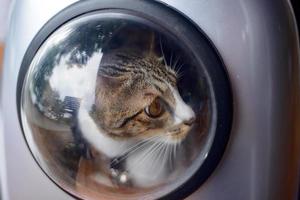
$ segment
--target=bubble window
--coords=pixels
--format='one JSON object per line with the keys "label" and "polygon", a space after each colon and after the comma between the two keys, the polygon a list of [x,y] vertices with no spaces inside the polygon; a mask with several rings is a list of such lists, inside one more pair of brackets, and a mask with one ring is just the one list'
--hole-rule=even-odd
{"label": "bubble window", "polygon": [[198,187],[215,167],[226,142],[218,148],[215,143],[228,136],[221,131],[218,131],[220,124],[231,120],[220,121],[223,114],[218,99],[226,89],[217,94],[216,73],[206,65],[209,61],[202,62],[200,58],[207,52],[214,52],[213,48],[202,53],[191,48],[191,44],[169,29],[150,19],[130,13],[111,10],[92,12],[75,17],[58,27],[41,42],[31,59],[27,61],[26,69],[19,83],[19,110],[22,126],[26,141],[35,159],[41,168],[54,183],[70,194],[81,199],[158,199],[176,193],[184,186],[194,188]]}

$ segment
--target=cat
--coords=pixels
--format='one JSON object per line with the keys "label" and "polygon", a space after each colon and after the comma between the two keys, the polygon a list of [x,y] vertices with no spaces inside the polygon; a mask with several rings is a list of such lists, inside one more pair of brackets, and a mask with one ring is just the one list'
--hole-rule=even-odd
{"label": "cat", "polygon": [[[49,71],[37,74],[32,84],[30,92],[32,102],[39,112],[35,113],[35,123],[46,129],[44,136],[49,136],[49,129],[53,129],[55,139],[52,143],[54,151],[49,151],[55,157],[60,148],[55,146],[60,137],[66,135],[57,133],[70,131],[68,138],[64,140],[65,144],[64,152],[69,152],[56,162],[60,163],[62,159],[64,164],[72,167],[72,176],[75,180],[78,187],[90,188],[87,183],[96,180],[95,191],[105,188],[99,186],[134,186],[130,188],[148,188],[158,186],[176,174],[184,157],[180,145],[188,135],[194,124],[196,116],[192,108],[184,102],[177,87],[179,76],[176,63],[166,62],[161,43],[148,29],[142,30],[130,27],[126,30],[121,27],[118,33],[111,36],[113,42],[109,41],[106,45],[113,48],[95,49],[94,53],[87,59],[87,63],[83,63],[72,60],[73,51],[77,52],[76,48],[63,55]],[[85,50],[78,53],[86,55]],[[49,118],[52,122],[48,124]]]}
{"label": "cat", "polygon": [[106,156],[111,161],[110,165],[111,177],[115,177],[118,184],[126,184],[130,183],[131,186],[148,188],[157,185],[163,182],[172,174],[172,162],[170,159],[175,156],[177,146],[185,139],[195,120],[195,114],[191,107],[184,102],[178,90],[177,85],[178,75],[173,67],[167,65],[164,58],[158,56],[153,50],[147,51],[142,51],[136,48],[121,48],[110,50],[104,53],[102,57],[97,76],[94,101],[93,105],[86,103],[84,99],[82,101],[78,111],[78,125],[81,131],[82,136],[87,143],[95,150]]}

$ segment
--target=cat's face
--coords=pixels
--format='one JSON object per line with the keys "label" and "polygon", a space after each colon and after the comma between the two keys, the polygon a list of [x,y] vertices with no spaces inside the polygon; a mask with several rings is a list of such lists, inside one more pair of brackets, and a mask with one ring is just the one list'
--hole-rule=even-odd
{"label": "cat's face", "polygon": [[154,55],[140,56],[136,54],[112,52],[102,59],[97,81],[95,105],[91,113],[96,122],[107,135],[121,139],[127,139],[132,137],[141,138],[158,137],[166,143],[177,143],[183,140],[191,128],[195,119],[195,114],[191,108],[183,101],[176,86],[177,80],[177,74],[169,67],[164,65],[158,57]]}

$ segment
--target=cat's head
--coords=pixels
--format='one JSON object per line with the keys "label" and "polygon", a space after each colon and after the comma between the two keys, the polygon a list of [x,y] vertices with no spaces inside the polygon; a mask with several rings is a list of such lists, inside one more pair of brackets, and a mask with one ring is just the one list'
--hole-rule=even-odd
{"label": "cat's head", "polygon": [[175,71],[164,64],[155,54],[141,55],[139,52],[125,51],[113,51],[106,54],[102,59],[98,74],[96,90],[95,104],[91,112],[91,114],[98,125],[109,136],[121,139],[126,139],[134,137],[139,138],[159,137],[163,142],[170,143],[177,143],[183,140],[191,128],[195,119],[195,112],[183,100],[180,95],[177,88],[177,76]]}

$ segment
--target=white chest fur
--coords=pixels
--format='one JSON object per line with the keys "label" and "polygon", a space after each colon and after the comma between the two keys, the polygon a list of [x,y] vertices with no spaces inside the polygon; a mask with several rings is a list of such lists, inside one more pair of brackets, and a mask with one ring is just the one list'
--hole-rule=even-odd
{"label": "white chest fur", "polygon": [[126,141],[121,141],[115,140],[103,133],[103,129],[102,131],[95,123],[93,119],[90,115],[88,111],[84,106],[80,106],[78,114],[78,121],[83,137],[96,149],[107,156],[111,158],[123,154],[129,147],[133,145],[133,141],[128,140]]}

